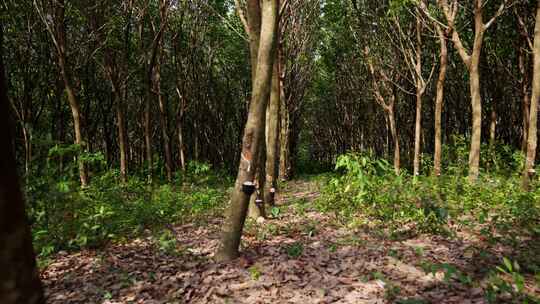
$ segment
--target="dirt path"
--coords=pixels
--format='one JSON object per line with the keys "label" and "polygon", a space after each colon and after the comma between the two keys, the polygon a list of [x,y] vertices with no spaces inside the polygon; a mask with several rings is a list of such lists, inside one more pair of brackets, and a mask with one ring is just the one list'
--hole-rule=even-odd
{"label": "dirt path", "polygon": [[203,226],[189,225],[174,227],[177,250],[165,250],[156,237],[141,238],[95,251],[85,251],[73,254],[59,254],[42,274],[49,296],[49,303],[395,303],[485,303],[482,289],[463,284],[457,280],[444,281],[444,270],[428,274],[422,269],[431,264],[447,263],[480,276],[486,273],[482,269],[493,257],[477,248],[476,240],[448,240],[441,237],[421,236],[404,241],[393,241],[378,237],[376,233],[342,226],[329,216],[314,211],[313,201],[318,195],[317,185],[312,182],[298,181],[287,184],[278,202],[280,208],[273,213],[279,218],[266,220],[262,225],[251,221],[246,224],[242,258],[228,264],[215,264],[211,259],[217,243],[221,221],[217,219]]}

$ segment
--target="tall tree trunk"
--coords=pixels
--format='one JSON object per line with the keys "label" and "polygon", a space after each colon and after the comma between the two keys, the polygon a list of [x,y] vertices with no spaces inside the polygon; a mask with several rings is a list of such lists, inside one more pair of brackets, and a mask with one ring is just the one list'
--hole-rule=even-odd
{"label": "tall tree trunk", "polygon": [[444,95],[444,89],[446,77],[448,60],[448,51],[445,33],[437,23],[436,28],[439,37],[440,49],[440,68],[437,82],[435,106],[435,139],[434,162],[434,172],[435,176],[441,176],[441,166],[442,144],[442,134],[441,130],[442,128],[441,123]]}
{"label": "tall tree trunk", "polygon": [[490,115],[490,126],[489,147],[490,149],[494,149],[495,147],[496,133],[497,119],[497,112],[495,106],[493,103]]}
{"label": "tall tree trunk", "polygon": [[258,52],[260,44],[260,40],[262,21],[262,17],[260,4],[260,0],[247,0],[247,18],[246,31],[249,37],[250,57],[251,68],[252,78],[252,85],[254,85],[257,70],[258,56]]}
{"label": "tall tree trunk", "polygon": [[480,76],[479,65],[485,31],[489,28],[502,13],[505,7],[506,1],[502,2],[495,15],[486,23],[483,22],[483,9],[484,5],[483,0],[474,0],[474,24],[475,28],[472,52],[471,55],[463,44],[454,23],[459,5],[449,5],[447,0],[441,0],[437,3],[441,6],[452,31],[452,40],[457,51],[468,70],[470,78],[469,82],[471,99],[472,117],[471,146],[469,156],[469,181],[474,182],[478,179],[479,171],[481,140],[482,110],[482,103],[480,83]]}
{"label": "tall tree trunk", "polygon": [[480,82],[480,75],[479,66],[484,34],[486,29],[483,19],[483,0],[475,0],[475,36],[473,45],[472,54],[469,59],[470,87],[472,114],[472,126],[471,145],[469,157],[469,180],[473,182],[478,179],[480,158],[481,139],[482,119],[482,102]]}
{"label": "tall tree trunk", "polygon": [[482,109],[480,90],[480,78],[478,66],[478,61],[477,63],[472,64],[470,72],[470,91],[471,95],[472,117],[472,127],[471,146],[469,156],[469,180],[473,182],[477,180],[479,173],[480,150],[481,144]]}
{"label": "tall tree trunk", "polygon": [[224,226],[220,247],[216,253],[216,260],[231,260],[238,257],[240,241],[248,207],[250,195],[243,192],[242,186],[247,182],[253,182],[258,165],[261,143],[264,138],[264,128],[260,128],[264,122],[265,109],[269,98],[274,56],[273,51],[276,43],[277,21],[278,8],[276,0],[262,0],[261,5],[261,27],[260,42],[255,80],[253,84],[252,95],[243,140],[241,158],[237,177],[231,200],[227,220]]}
{"label": "tall tree trunk", "polygon": [[30,166],[32,157],[32,153],[31,136],[29,130],[26,125],[26,121],[21,121],[21,126],[23,137],[25,152],[25,186],[29,186],[28,185],[30,170]]}
{"label": "tall tree trunk", "polygon": [[183,172],[185,172],[186,168],[185,151],[183,135],[183,130],[182,117],[179,117],[178,121],[177,122],[178,142],[178,151],[179,155],[180,167]]}
{"label": "tall tree trunk", "polygon": [[280,76],[279,60],[275,60],[273,70],[273,75],[269,106],[268,104],[266,115],[266,178],[264,194],[264,203],[273,206],[275,203],[276,183],[278,160],[279,130],[280,86]]}
{"label": "tall tree trunk", "polygon": [[[74,143],[82,148],[80,149],[84,152],[87,144],[83,138],[82,129],[82,116],[79,102],[74,91],[70,73],[66,58],[66,46],[65,17],[65,5],[64,0],[59,0],[55,7],[54,20],[54,33],[44,16],[42,16],[44,22],[51,35],[57,51],[57,58],[61,76],[67,96],[72,114],[75,137]],[[81,157],[78,157],[79,172],[81,185],[83,188],[88,186],[88,177],[86,167]],[[36,2],[33,3],[37,6]]]}
{"label": "tall tree trunk", "polygon": [[425,89],[425,83],[422,77],[422,21],[418,12],[416,23],[416,36],[417,40],[416,51],[416,63],[415,67],[416,81],[416,106],[415,129],[414,157],[413,164],[413,172],[414,176],[418,176],[420,173],[420,161],[421,149],[422,107],[422,99]]}
{"label": "tall tree trunk", "polygon": [[422,93],[417,92],[416,99],[416,107],[415,130],[415,136],[414,151],[413,172],[414,176],[418,176],[420,173],[420,165],[421,143],[421,121],[422,113],[421,115],[422,109]]}
{"label": "tall tree trunk", "polygon": [[3,29],[0,23],[0,148],[0,268],[0,304],[44,304],[45,300],[37,268],[30,229],[25,212],[25,206],[18,179],[12,138],[8,115],[9,111],[5,73],[3,62],[3,52],[2,48],[3,40]]}
{"label": "tall tree trunk", "polygon": [[156,65],[155,71],[154,86],[154,90],[157,97],[159,107],[160,115],[160,125],[162,136],[164,151],[167,182],[172,182],[173,169],[173,165],[170,140],[168,129],[168,116],[167,112],[168,110],[165,103],[164,97],[161,90],[161,68],[160,59]]}
{"label": "tall tree trunk", "polygon": [[533,79],[532,98],[531,96],[530,112],[528,136],[527,153],[525,167],[523,173],[522,183],[523,189],[528,190],[529,188],[530,180],[535,173],[534,168],[537,144],[537,127],[538,105],[540,97],[540,0],[537,3],[537,9],[535,30],[534,37],[534,47],[533,54],[534,58]]}
{"label": "tall tree trunk", "polygon": [[527,152],[527,143],[528,139],[529,119],[530,96],[529,87],[529,69],[526,65],[526,53],[521,47],[519,55],[519,62],[518,64],[521,75],[522,99],[522,140],[521,149],[525,155]]}
{"label": "tall tree trunk", "polygon": [[186,104],[185,97],[181,94],[180,89],[177,83],[176,90],[179,99],[179,103],[176,117],[177,121],[177,126],[178,145],[178,149],[180,165],[180,169],[184,172],[186,171],[185,147],[183,135],[183,120],[186,108]]}
{"label": "tall tree trunk", "polygon": [[153,153],[151,137],[151,100],[153,96],[152,92],[150,92],[151,88],[151,84],[149,89],[144,100],[144,110],[143,119],[144,119],[143,123],[144,135],[145,151],[147,166],[147,178],[148,182],[152,182],[153,170]]}
{"label": "tall tree trunk", "polygon": [[396,175],[400,175],[400,147],[398,131],[397,131],[394,112],[394,104],[395,96],[391,96],[391,100],[387,112],[390,129],[391,134],[394,146],[394,168]]}
{"label": "tall tree trunk", "polygon": [[[260,217],[266,217],[265,210],[264,192],[265,182],[265,166],[264,166],[266,158],[266,151],[265,142],[263,139],[261,142],[261,148],[259,152],[258,168],[255,176],[256,184],[256,192],[252,195],[250,199],[248,213],[250,218],[257,219]],[[264,130],[265,128],[263,125],[262,127]]]}
{"label": "tall tree trunk", "polygon": [[[65,63],[60,64],[60,65],[63,76],[65,87],[72,114],[75,136],[75,144],[81,147],[81,152],[84,152],[85,150],[86,143],[83,138],[81,122],[82,116],[79,103],[69,81],[66,76],[65,67]],[[81,186],[86,188],[88,185],[88,177],[86,167],[80,156],[79,158],[79,171]]]}
{"label": "tall tree trunk", "polygon": [[280,124],[279,147],[279,180],[285,181],[289,179],[290,163],[289,158],[291,154],[289,141],[290,143],[290,114],[288,110],[288,106],[285,98],[280,98]]}
{"label": "tall tree trunk", "polygon": [[127,181],[128,166],[127,143],[127,137],[125,115],[124,108],[124,104],[120,95],[121,94],[117,94],[116,99],[117,99],[116,104],[116,113],[118,133],[118,139],[120,158],[120,169],[121,181],[126,184]]}

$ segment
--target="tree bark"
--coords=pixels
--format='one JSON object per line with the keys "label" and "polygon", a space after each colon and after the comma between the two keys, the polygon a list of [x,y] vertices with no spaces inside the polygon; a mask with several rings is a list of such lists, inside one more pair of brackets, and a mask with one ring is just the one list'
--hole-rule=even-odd
{"label": "tree bark", "polygon": [[252,85],[254,85],[257,69],[258,57],[258,53],[260,42],[261,27],[262,17],[260,4],[260,0],[247,0],[247,26],[246,31],[249,37],[250,54],[250,58],[252,77]]}
{"label": "tree bark", "polygon": [[120,176],[122,183],[126,183],[127,181],[128,162],[127,153],[127,137],[126,124],[123,99],[120,93],[115,89],[114,93],[116,101],[115,103],[116,107],[116,120],[118,131],[118,141],[120,157]]}
{"label": "tree bark", "polygon": [[180,165],[180,168],[184,173],[186,170],[185,147],[183,135],[183,119],[185,114],[186,108],[186,101],[180,90],[178,83],[176,86],[176,91],[179,99],[179,103],[176,118],[177,123],[178,149]]}
{"label": "tree bark", "polygon": [[497,112],[494,104],[493,103],[490,115],[490,130],[489,143],[489,147],[490,149],[494,149],[495,147],[496,133],[497,119]]}
{"label": "tree bark", "polygon": [[425,90],[425,83],[422,77],[422,21],[418,12],[416,23],[416,36],[417,40],[416,51],[416,63],[415,67],[416,81],[416,106],[415,129],[414,157],[413,164],[413,175],[417,177],[420,173],[420,160],[421,150],[422,106],[422,98],[424,94]]}
{"label": "tree bark", "polygon": [[260,128],[264,122],[264,115],[270,92],[269,88],[271,83],[273,62],[274,58],[273,51],[276,43],[277,21],[278,8],[276,0],[262,0],[261,5],[261,30],[256,73],[253,85],[251,101],[243,138],[241,158],[235,185],[232,195],[227,220],[224,227],[220,246],[215,256],[217,260],[226,261],[238,257],[240,241],[245,220],[250,196],[242,191],[242,185],[246,182],[252,182],[257,169],[261,143],[264,136],[264,128]]}
{"label": "tree bark", "polygon": [[529,111],[530,103],[529,82],[530,78],[529,74],[529,70],[526,66],[525,60],[526,52],[522,49],[520,49],[518,66],[521,74],[522,100],[522,140],[521,149],[526,156],[527,150],[528,133],[529,125],[529,118],[530,116]]}
{"label": "tree bark", "polygon": [[534,174],[535,173],[534,168],[537,144],[537,128],[538,104],[540,97],[540,1],[537,2],[537,10],[534,37],[534,47],[533,54],[534,58],[533,79],[532,97],[531,98],[528,137],[526,161],[524,171],[523,170],[522,186],[524,190],[529,190],[530,181]]}
{"label": "tree bark", "polygon": [[291,167],[290,164],[290,154],[291,156],[290,143],[291,132],[290,123],[290,114],[288,110],[288,105],[283,93],[283,86],[281,86],[280,105],[280,123],[279,146],[279,179],[283,181],[289,180]]}
{"label": "tree bark", "polygon": [[[61,76],[67,96],[68,101],[72,114],[75,137],[74,143],[81,147],[81,152],[85,151],[86,143],[83,137],[82,128],[82,116],[79,102],[73,87],[66,56],[66,36],[64,20],[65,18],[65,5],[64,0],[59,0],[55,7],[54,17],[54,33],[44,16],[42,16],[44,22],[52,38],[56,48],[58,64]],[[79,155],[78,161],[80,181],[83,188],[88,186],[88,176],[85,164]]]}
{"label": "tree bark", "polygon": [[272,206],[275,204],[276,184],[276,180],[278,168],[278,156],[279,134],[280,87],[280,81],[279,77],[280,73],[279,64],[279,60],[276,59],[274,63],[273,72],[272,84],[269,103],[266,114],[266,178],[264,194],[264,203]]}
{"label": "tree bark", "polygon": [[395,174],[398,175],[400,174],[400,148],[399,137],[398,132],[396,127],[394,111],[395,97],[393,94],[391,97],[390,104],[387,110],[388,119],[390,126],[390,130],[392,138],[394,145],[394,159],[393,161]]}
{"label": "tree bark", "polygon": [[168,182],[172,182],[173,172],[173,165],[170,140],[168,129],[169,130],[168,116],[166,104],[161,89],[161,67],[159,59],[155,69],[154,87],[154,91],[157,96],[160,114],[160,125],[162,136],[163,146],[164,150],[163,150],[165,161],[166,177]]}
{"label": "tree bark", "polygon": [[444,97],[444,89],[446,77],[448,60],[448,51],[445,33],[437,23],[436,28],[438,34],[440,46],[440,68],[437,82],[435,106],[435,139],[434,162],[434,172],[435,176],[441,176],[441,166],[442,144],[442,130],[441,122]]}
{"label": "tree bark", "polygon": [[25,207],[16,169],[16,162],[8,114],[9,110],[4,66],[2,58],[3,30],[0,23],[0,148],[0,195],[0,270],[0,304],[44,304],[45,300],[36,264],[30,228],[27,221]]}
{"label": "tree bark", "polygon": [[477,180],[479,173],[480,150],[481,144],[482,108],[480,86],[480,78],[478,66],[478,61],[472,61],[470,72],[470,86],[473,126],[472,124],[471,146],[469,156],[469,180],[473,182]]}
{"label": "tree bark", "polygon": [[[470,88],[472,112],[472,123],[471,145],[469,157],[469,180],[473,182],[477,180],[479,173],[480,152],[481,144],[482,112],[482,102],[480,82],[480,75],[479,66],[485,28],[483,20],[483,0],[475,0],[475,34],[472,53],[468,61],[469,65],[468,67],[470,75]],[[467,64],[467,60],[463,61]]]}
{"label": "tree bark", "polygon": [[[259,153],[259,157],[258,164],[259,164],[255,178],[256,180],[256,192],[252,195],[250,199],[248,213],[250,218],[257,219],[260,217],[266,218],[265,207],[264,195],[265,179],[265,166],[264,166],[266,158],[265,152],[266,148],[264,139],[261,142],[261,148]],[[266,127],[261,126],[262,130]]]}
{"label": "tree bark", "polygon": [[148,86],[146,98],[144,100],[143,129],[144,135],[145,151],[147,166],[147,178],[148,182],[152,182],[153,170],[153,153],[151,137],[151,100],[153,96],[151,89],[151,79],[147,79],[148,83]]}
{"label": "tree bark", "polygon": [[479,171],[481,140],[482,112],[482,99],[481,94],[479,65],[485,31],[493,24],[496,19],[504,10],[506,1],[503,1],[496,14],[486,23],[483,22],[483,0],[474,0],[474,20],[475,32],[473,46],[471,55],[463,44],[459,34],[454,24],[459,7],[455,0],[452,6],[448,5],[447,0],[440,0],[439,4],[442,8],[450,27],[452,30],[452,40],[457,51],[469,72],[470,78],[469,83],[471,99],[472,117],[471,146],[469,156],[469,181],[474,182],[478,179]]}

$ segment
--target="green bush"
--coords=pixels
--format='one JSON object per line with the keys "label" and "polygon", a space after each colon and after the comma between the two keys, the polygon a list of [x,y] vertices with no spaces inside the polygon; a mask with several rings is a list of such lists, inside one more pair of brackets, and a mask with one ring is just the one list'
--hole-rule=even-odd
{"label": "green bush", "polygon": [[459,146],[446,151],[452,155],[452,163],[446,164],[446,174],[440,177],[426,176],[411,177],[406,173],[396,176],[387,161],[377,160],[368,155],[350,153],[339,157],[336,164],[337,176],[329,180],[322,190],[322,194],[316,204],[321,211],[332,212],[342,219],[350,221],[360,216],[368,218],[371,224],[378,224],[384,228],[389,228],[391,232],[399,232],[406,229],[418,232],[447,233],[449,220],[468,222],[471,219],[477,223],[485,226],[486,236],[491,237],[497,232],[504,232],[510,239],[520,233],[538,233],[540,214],[540,189],[533,186],[534,192],[523,192],[520,187],[519,166],[519,158],[509,153],[505,156],[498,156],[492,165],[496,164],[500,158],[508,157],[516,159],[516,163],[507,165],[503,170],[501,166],[491,174],[484,173],[478,182],[470,184],[464,174],[466,170],[460,167],[464,164],[464,150],[459,148],[466,143],[457,139]]}
{"label": "green bush", "polygon": [[[167,224],[177,223],[193,219],[223,207],[230,179],[221,179],[211,172],[209,166],[204,169],[199,168],[185,175],[183,183],[165,184],[148,184],[145,179],[134,176],[125,184],[120,183],[119,172],[115,170],[110,170],[92,178],[90,186],[82,190],[78,184],[65,177],[56,180],[49,176],[33,179],[25,189],[29,205],[28,215],[32,223],[35,247],[42,256],[56,251],[101,246],[112,240],[122,239],[140,233],[146,229],[160,228]],[[198,183],[205,175],[208,179],[221,180],[221,186],[203,186]]]}

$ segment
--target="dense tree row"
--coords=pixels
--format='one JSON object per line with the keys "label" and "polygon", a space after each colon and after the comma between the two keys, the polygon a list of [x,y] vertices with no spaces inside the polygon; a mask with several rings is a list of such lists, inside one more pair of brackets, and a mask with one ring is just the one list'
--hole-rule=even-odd
{"label": "dense tree row", "polygon": [[501,142],[524,154],[523,185],[525,189],[534,173],[537,135],[537,111],[540,88],[540,5],[533,1],[386,0],[382,1],[352,0],[129,0],[123,1],[7,0],[1,4],[5,50],[7,93],[11,116],[15,121],[15,149],[28,186],[39,176],[72,179],[77,176],[81,186],[86,188],[103,168],[118,170],[118,179],[125,183],[132,175],[145,176],[150,184],[158,178],[171,182],[185,171],[191,161],[204,161],[238,174],[218,258],[227,260],[236,257],[248,206],[253,206],[253,216],[264,216],[264,202],[272,204],[278,175],[287,180],[302,166],[315,163],[332,164],[338,155],[353,149],[392,159],[396,175],[408,169],[414,174],[445,174],[444,145],[463,137],[469,142],[468,175],[472,183],[490,164],[490,155]]}
{"label": "dense tree row", "polygon": [[[9,85],[12,109],[18,123],[17,138],[26,175],[42,173],[45,168],[40,160],[47,158],[52,147],[67,147],[72,143],[80,155],[79,175],[81,184],[86,186],[93,171],[89,159],[102,154],[109,167],[118,168],[123,182],[131,174],[160,175],[171,181],[177,171],[185,170],[189,160],[205,161],[233,171],[240,154],[239,144],[250,98],[250,68],[248,50],[244,47],[248,39],[231,1],[125,1],[112,4],[104,0],[89,6],[85,1],[36,1],[7,1],[6,45],[11,51],[7,56]],[[303,75],[312,64],[314,25],[318,16],[318,1],[300,1],[283,4],[282,9],[280,56],[282,63],[280,82],[283,88],[282,125],[281,137],[284,143],[280,148],[282,176],[287,177],[292,169],[299,133],[299,104],[308,86],[308,79]],[[61,156],[60,169],[64,161]]]}
{"label": "dense tree row", "polygon": [[481,144],[503,143],[526,152],[530,122],[531,96],[533,83],[534,28],[537,3],[529,1],[476,1],[385,1],[376,3],[368,1],[327,1],[323,8],[325,40],[319,50],[322,60],[318,61],[315,85],[309,96],[310,104],[304,130],[311,133],[313,155],[320,160],[329,161],[347,150],[369,150],[393,159],[397,171],[404,166],[411,169],[414,174],[434,172],[441,175],[441,160],[442,144],[449,144],[455,135],[465,136],[471,144],[469,159],[470,166],[469,177],[476,180],[480,168],[486,168],[487,158],[481,158]]}

